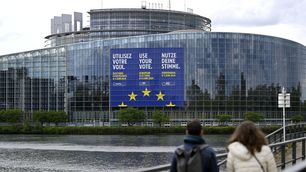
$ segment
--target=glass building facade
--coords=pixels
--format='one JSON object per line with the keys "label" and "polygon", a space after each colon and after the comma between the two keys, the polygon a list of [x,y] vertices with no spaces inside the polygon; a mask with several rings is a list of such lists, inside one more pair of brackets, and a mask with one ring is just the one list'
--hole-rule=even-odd
{"label": "glass building facade", "polygon": [[91,30],[103,30],[113,32],[120,31],[120,34],[108,35],[108,37],[112,37],[129,36],[142,35],[156,33],[163,33],[178,30],[194,29],[199,30],[210,31],[210,19],[195,14],[177,11],[162,10],[152,9],[102,9],[98,10],[90,10],[90,26]]}
{"label": "glass building facade", "polygon": [[211,31],[211,19],[191,13],[177,11],[173,11],[157,9],[96,9],[94,10],[90,10],[90,28],[83,28],[83,30],[71,32],[63,32],[50,35],[46,36],[47,41],[47,45],[56,46],[64,45],[69,44],[80,42],[86,42],[91,41],[97,39],[103,39],[119,37],[123,37],[143,35],[165,33],[167,33],[172,31],[194,29],[193,30]]}
{"label": "glass building facade", "polygon": [[[306,56],[306,50],[304,46],[295,42],[279,38],[252,34],[228,33],[186,32],[133,37],[99,41],[95,41],[91,43],[75,44],[67,48],[67,64],[68,87],[69,103],[69,111],[78,113],[73,116],[74,120],[83,119],[83,115],[89,115],[91,111],[102,112],[104,119],[112,118],[117,119],[114,112],[118,109],[109,107],[109,86],[110,48],[141,48],[180,47],[184,49],[184,86],[185,90],[184,97],[185,104],[184,108],[162,108],[171,118],[179,121],[192,118],[207,119],[215,119],[217,114],[233,114],[236,119],[242,119],[244,113],[249,111],[262,113],[268,119],[281,118],[281,109],[277,108],[278,95],[283,85],[291,95],[291,107],[287,110],[292,114],[298,114],[302,113],[305,96],[305,80],[306,68],[305,64]],[[152,110],[161,108],[146,108],[149,118]],[[89,119],[100,117],[102,116],[93,114]]]}
{"label": "glass building facade", "polygon": [[25,111],[32,112],[36,110],[63,110],[65,105],[66,79],[66,50],[62,47],[58,47],[56,48],[44,49],[9,55],[1,56],[0,61],[0,105],[1,109],[19,108]]}
{"label": "glass building facade", "polygon": [[148,122],[152,120],[152,112],[158,109],[164,111],[170,118],[173,123],[178,123],[196,118],[206,121],[215,120],[218,114],[232,114],[235,121],[243,119],[246,112],[259,112],[268,120],[277,120],[282,118],[282,109],[278,108],[278,94],[283,86],[291,95],[291,107],[286,110],[288,115],[306,113],[304,105],[306,89],[306,47],[296,42],[276,37],[252,34],[236,33],[225,33],[188,30],[166,33],[93,40],[81,43],[68,44],[56,47],[0,56],[0,109],[18,108],[31,112],[38,110],[64,110],[69,113],[70,122],[117,122],[117,117],[116,113],[119,107],[110,107],[110,71],[111,61],[110,54],[111,49],[136,48],[182,48],[184,53],[184,86],[183,107],[139,107],[146,112]]}

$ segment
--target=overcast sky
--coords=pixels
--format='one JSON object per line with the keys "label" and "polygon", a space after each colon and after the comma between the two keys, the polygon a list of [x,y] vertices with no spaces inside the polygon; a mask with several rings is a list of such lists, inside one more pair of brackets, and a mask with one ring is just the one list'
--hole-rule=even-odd
{"label": "overcast sky", "polygon": [[[171,0],[171,10],[185,11],[185,7],[193,9],[194,13],[210,18],[212,21],[212,31],[219,32],[235,32],[252,33],[276,36],[292,40],[300,43],[306,45],[306,39],[305,35],[306,29],[306,0]],[[109,8],[140,8],[142,0],[49,0],[10,0],[1,3],[0,10],[0,55],[43,48],[45,44],[44,37],[50,34],[50,19],[63,13],[67,14],[71,14],[75,11],[79,12],[83,12],[85,24],[88,26],[89,17],[87,13],[90,9]],[[163,3],[163,8],[167,9],[169,0],[147,0],[147,3]]]}

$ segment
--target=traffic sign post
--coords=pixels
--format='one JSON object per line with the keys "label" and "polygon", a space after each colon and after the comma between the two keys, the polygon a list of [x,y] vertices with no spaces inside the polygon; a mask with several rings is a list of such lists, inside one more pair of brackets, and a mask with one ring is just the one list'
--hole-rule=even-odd
{"label": "traffic sign post", "polygon": [[286,93],[286,91],[284,87],[282,89],[282,93],[279,93],[278,96],[278,106],[279,108],[283,108],[283,141],[285,141],[286,140],[285,135],[286,137],[285,130],[285,108],[289,108],[290,106],[290,93]]}

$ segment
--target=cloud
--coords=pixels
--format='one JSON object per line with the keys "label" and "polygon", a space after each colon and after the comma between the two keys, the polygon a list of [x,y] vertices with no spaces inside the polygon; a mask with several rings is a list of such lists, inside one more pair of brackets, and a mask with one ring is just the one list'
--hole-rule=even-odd
{"label": "cloud", "polygon": [[262,0],[247,0],[249,1],[241,0],[237,0],[233,1],[227,0],[222,0],[222,5],[218,8],[214,8],[215,10],[212,14],[211,18],[214,24],[221,25],[247,26],[261,26],[276,25],[282,23],[305,23],[306,13],[304,12],[306,5],[306,0],[299,1],[285,0],[268,0],[270,1]]}
{"label": "cloud", "polygon": [[273,25],[279,23],[281,19],[279,13],[281,13],[277,10],[273,10],[275,9],[276,0],[272,1],[272,0],[269,1],[257,0],[261,2],[256,2],[253,0],[248,1],[242,0],[239,0],[235,1],[230,1],[232,2],[227,1],[227,3],[219,10],[217,9],[215,13],[214,13],[212,17],[212,21],[214,21],[214,23],[226,25],[252,26],[258,26]]}
{"label": "cloud", "polygon": [[305,9],[306,5],[306,1],[305,0],[299,1],[292,1],[287,0],[283,1],[280,1],[280,3],[276,5],[276,8],[284,9],[280,12],[280,14],[282,17],[282,21],[286,23],[294,23],[296,24],[301,23],[305,25],[305,20],[306,16]]}
{"label": "cloud", "polygon": [[[192,0],[172,0],[171,6],[172,10],[184,10],[185,6],[193,9],[195,14],[207,17],[212,20],[212,31],[241,32],[245,32],[270,35],[282,37],[286,38],[306,44],[306,39],[304,40],[304,33],[306,26],[305,17],[306,19],[306,0],[224,0],[208,0],[204,1]],[[103,8],[116,8],[120,7],[135,8],[139,8],[142,0],[132,0],[128,1],[122,0],[107,1],[93,0],[87,3],[83,0],[49,0],[45,1],[29,0],[25,1],[15,0],[10,0],[0,6],[1,15],[0,16],[0,24],[1,28],[0,37],[0,55],[9,51],[18,52],[22,50],[32,50],[38,47],[43,47],[44,37],[50,33],[50,19],[54,16],[66,13],[70,14],[74,11],[79,11],[83,13],[85,23],[89,20],[87,11],[91,9],[96,9],[101,8],[103,2]],[[169,1],[161,0],[152,0],[149,2],[164,2],[163,7],[167,7]],[[12,9],[20,12],[18,13],[11,13]],[[34,9],[34,3],[37,8]]]}
{"label": "cloud", "polygon": [[258,0],[256,3],[255,0],[251,0],[243,2],[241,2],[245,0],[238,0],[231,2],[228,0],[221,0],[224,4],[223,8],[218,9],[214,8],[216,10],[212,15],[212,30],[222,32],[235,32],[252,33],[275,36],[284,38],[292,40],[306,45],[306,40],[303,35],[304,35],[306,24],[305,20],[306,16],[306,12],[304,12],[306,7],[306,0],[299,1],[285,0],[277,1],[279,0],[270,0],[266,2],[262,0]]}
{"label": "cloud", "polygon": [[6,41],[15,39],[19,37],[21,35],[15,32],[10,32],[8,33],[3,34],[5,35],[0,35],[0,42],[6,42]]}

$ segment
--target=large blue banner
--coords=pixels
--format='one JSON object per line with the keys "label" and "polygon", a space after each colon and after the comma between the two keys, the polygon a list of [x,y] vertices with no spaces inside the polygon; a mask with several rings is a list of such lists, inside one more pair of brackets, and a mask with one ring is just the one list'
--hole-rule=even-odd
{"label": "large blue banner", "polygon": [[182,107],[184,104],[184,55],[183,48],[128,48],[124,49],[110,49],[110,97],[111,107]]}

